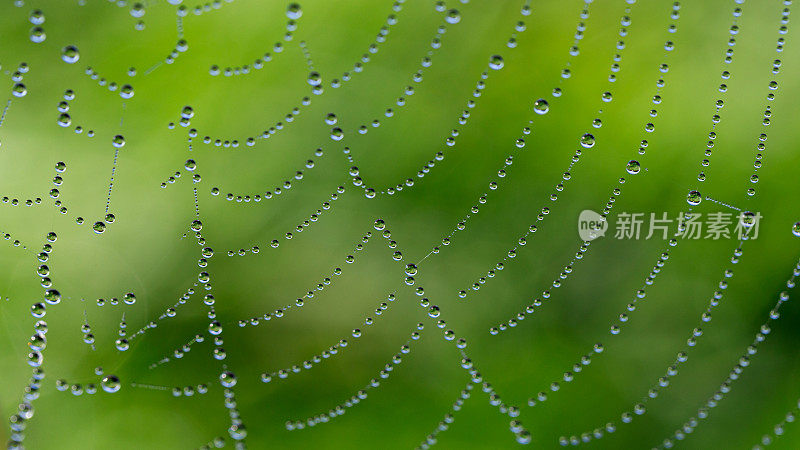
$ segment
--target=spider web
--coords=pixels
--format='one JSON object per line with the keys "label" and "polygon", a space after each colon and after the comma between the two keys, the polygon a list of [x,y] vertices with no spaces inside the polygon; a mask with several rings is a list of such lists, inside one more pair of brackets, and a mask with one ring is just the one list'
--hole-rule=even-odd
{"label": "spider web", "polygon": [[[275,4],[227,0],[194,5],[183,1],[35,3],[15,1],[3,6],[2,68],[11,88],[0,119],[3,159],[0,300],[4,337],[2,406],[9,417],[8,448],[121,447],[393,447],[578,446],[718,446],[742,442],[787,444],[797,410],[796,361],[793,350],[796,311],[789,302],[798,275],[795,130],[790,126],[795,88],[791,83],[790,1],[776,1],[759,8],[739,0],[699,4],[617,2],[382,2]],[[610,223],[633,211],[691,217],[727,212],[745,235],[721,240],[692,238],[687,221],[672,228],[665,239],[650,239],[578,238],[574,217],[588,208]]]}

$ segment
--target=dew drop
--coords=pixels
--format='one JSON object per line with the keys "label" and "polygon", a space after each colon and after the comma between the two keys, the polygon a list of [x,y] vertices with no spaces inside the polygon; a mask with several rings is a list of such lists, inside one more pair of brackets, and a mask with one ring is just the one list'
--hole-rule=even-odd
{"label": "dew drop", "polygon": [[543,99],[539,99],[534,102],[534,111],[538,114],[542,115],[547,113],[549,110],[549,105],[547,101]]}
{"label": "dew drop", "polygon": [[489,63],[489,67],[494,70],[499,70],[503,68],[504,66],[504,61],[501,55],[494,55],[490,57]]}
{"label": "dew drop", "polygon": [[223,387],[230,388],[235,386],[237,382],[237,378],[232,372],[226,371],[221,374],[219,378],[221,383]]}
{"label": "dew drop", "polygon": [[62,49],[61,57],[63,61],[69,64],[73,64],[77,62],[80,58],[80,56],[78,48],[72,45],[68,45]]}
{"label": "dew drop", "polygon": [[128,99],[132,98],[135,94],[134,89],[131,85],[127,84],[123,85],[120,89],[120,97],[124,99]]}
{"label": "dew drop", "polygon": [[459,11],[455,9],[450,9],[446,14],[445,19],[447,23],[452,24],[456,24],[461,21],[461,17]]}
{"label": "dew drop", "polygon": [[755,219],[756,215],[752,212],[748,211],[743,211],[739,217],[739,222],[743,228],[752,228],[755,223]]}
{"label": "dew drop", "polygon": [[112,145],[117,148],[122,148],[125,144],[125,138],[121,135],[116,135],[112,140]]}
{"label": "dew drop", "polygon": [[687,203],[690,205],[695,206],[700,204],[702,200],[702,194],[698,191],[694,190],[689,192],[687,196]]}
{"label": "dew drop", "polygon": [[118,351],[124,351],[128,350],[129,346],[128,340],[124,338],[120,338],[115,341],[115,345]]}
{"label": "dew drop", "polygon": [[297,3],[291,3],[287,8],[286,14],[289,19],[294,20],[299,19],[302,15],[302,10],[301,6]]}
{"label": "dew drop", "polygon": [[70,126],[71,124],[71,118],[69,114],[64,113],[59,116],[57,123],[60,126],[65,128]]}
{"label": "dew drop", "polygon": [[40,10],[32,10],[29,16],[29,20],[31,24],[36,25],[41,25],[45,22],[45,18],[44,13]]}
{"label": "dew drop", "polygon": [[181,117],[185,119],[191,119],[194,115],[194,111],[192,107],[190,106],[186,106],[182,109],[181,113]]}
{"label": "dew drop", "polygon": [[115,375],[106,375],[102,380],[102,388],[105,392],[112,393],[119,391],[121,384],[119,378]]}
{"label": "dew drop", "polygon": [[20,98],[25,96],[27,93],[27,89],[25,85],[21,83],[16,83],[12,89],[12,94],[16,97]]}
{"label": "dew drop", "polygon": [[592,134],[588,133],[585,134],[580,137],[580,143],[582,147],[587,148],[592,148],[595,144],[595,138]]}
{"label": "dew drop", "polygon": [[50,289],[45,292],[44,298],[47,303],[52,304],[56,304],[60,303],[61,299],[61,295],[60,292],[54,289]]}
{"label": "dew drop", "polygon": [[41,318],[45,316],[46,312],[46,306],[44,303],[38,302],[40,303],[36,303],[31,306],[31,313],[34,318]]}
{"label": "dew drop", "polygon": [[30,31],[30,40],[35,43],[43,43],[46,39],[46,34],[43,28],[36,26],[38,27],[33,27]]}
{"label": "dew drop", "polygon": [[93,224],[92,228],[96,234],[101,234],[105,231],[106,227],[105,223],[98,221]]}
{"label": "dew drop", "polygon": [[308,84],[312,86],[319,86],[322,82],[321,76],[318,72],[314,71],[313,71],[309,73],[307,80]]}

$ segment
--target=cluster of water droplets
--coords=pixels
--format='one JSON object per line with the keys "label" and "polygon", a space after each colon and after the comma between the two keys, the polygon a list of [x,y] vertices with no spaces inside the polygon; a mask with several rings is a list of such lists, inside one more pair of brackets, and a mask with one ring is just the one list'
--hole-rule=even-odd
{"label": "cluster of water droplets", "polygon": [[[261,57],[257,58],[250,64],[246,64],[239,66],[227,66],[223,68],[218,64],[213,64],[209,70],[209,75],[216,76],[222,75],[226,77],[236,76],[249,74],[253,70],[260,70],[264,68],[266,63],[273,61],[273,54],[269,52],[265,52]],[[298,4],[294,3],[287,8],[286,14],[289,19],[286,24],[283,41],[288,42],[293,41],[294,33],[297,29],[297,24],[296,20],[302,16],[302,10]],[[280,54],[284,52],[285,48],[284,44],[278,40],[272,47],[271,51],[276,54]],[[314,80],[318,78],[320,74],[312,71],[309,75],[309,80]],[[315,85],[319,83],[309,81],[309,84]],[[305,48],[305,44],[301,42],[301,47]]]}
{"label": "cluster of water droplets", "polygon": [[[527,229],[494,267],[476,280],[469,289],[460,289],[457,294],[460,299],[466,298],[470,290],[477,291],[490,279],[494,278],[504,269],[506,264],[515,258],[521,247],[525,246],[551,211],[550,206],[544,206],[536,217],[537,222],[529,225]],[[572,171],[580,160],[583,150],[593,148],[597,142],[595,136],[588,132],[579,137],[579,146],[571,157],[569,164],[549,197],[550,202],[558,201],[559,193],[564,191],[566,185],[572,178]],[[583,37],[586,26],[584,22],[579,22],[572,46],[569,51],[568,65],[561,72],[559,84],[553,91],[553,98],[560,98],[564,93],[562,87],[563,81],[571,77],[570,65],[573,58],[580,55],[578,44]],[[615,82],[617,74],[620,70],[621,53],[625,48],[625,42],[621,40],[615,42],[615,49],[608,79],[609,85],[599,97],[603,103],[611,102],[613,98],[611,88]],[[565,265],[560,277],[553,282],[553,287],[559,287],[572,271],[572,266],[583,254],[587,250],[588,242],[580,246],[575,258]],[[631,25],[631,2],[627,4],[620,19],[620,28],[617,34],[622,38],[628,35],[627,27]],[[546,99],[539,99],[534,102],[533,111],[540,116],[549,112],[550,105]],[[532,118],[523,129],[523,137],[518,138],[515,144],[518,150],[525,147],[524,135],[531,134]],[[610,205],[621,192],[621,188],[615,188],[611,196],[604,215],[610,212]],[[631,160],[627,166],[629,173],[638,173],[639,162]],[[600,108],[597,118],[593,119],[592,126],[599,129],[603,124],[599,116],[603,112]],[[513,320],[493,329],[493,334],[517,323]],[[678,5],[673,5],[671,16],[672,20],[678,20]],[[580,15],[581,21],[588,18],[588,10],[583,8]],[[490,190],[496,190],[499,186],[496,179],[489,184]],[[467,221],[461,220],[455,230],[463,229]],[[506,177],[505,171],[498,171],[498,179]],[[447,236],[442,243],[449,246],[451,236]],[[509,155],[506,162],[508,166],[514,155]],[[486,193],[478,200],[486,203]],[[660,78],[658,85],[663,87],[663,80]],[[669,31],[674,31],[674,25],[670,25]],[[433,253],[438,253],[438,247],[434,247]],[[624,182],[625,178],[620,178],[620,184]],[[520,313],[517,317],[524,317],[524,313]],[[478,209],[477,204],[472,211]],[[584,5],[588,8],[590,2]],[[648,145],[643,140],[643,146]]]}

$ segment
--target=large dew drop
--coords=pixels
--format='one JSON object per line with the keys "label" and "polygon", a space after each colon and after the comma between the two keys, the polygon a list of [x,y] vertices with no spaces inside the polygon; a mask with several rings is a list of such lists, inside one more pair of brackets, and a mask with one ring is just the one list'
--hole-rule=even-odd
{"label": "large dew drop", "polygon": [[18,83],[13,86],[12,91],[12,95],[16,97],[20,98],[24,97],[27,93],[27,89],[25,85],[21,83]]}
{"label": "large dew drop", "polygon": [[580,139],[580,145],[585,148],[592,148],[595,144],[595,138],[592,134],[589,133],[583,134]]}
{"label": "large dew drop", "polygon": [[221,383],[223,387],[230,388],[236,385],[237,381],[236,375],[228,371],[226,371],[221,374],[219,378]]}
{"label": "large dew drop", "polygon": [[490,57],[489,66],[491,69],[495,70],[499,70],[503,68],[504,66],[504,61],[501,55],[494,55]]}
{"label": "large dew drop", "polygon": [[116,148],[120,148],[124,146],[125,144],[125,138],[121,135],[116,135],[112,140],[112,145]]}
{"label": "large dew drop", "polygon": [[447,23],[451,24],[455,24],[459,22],[460,22],[461,18],[459,11],[455,9],[450,9],[446,14],[445,19]]}
{"label": "large dew drop", "polygon": [[33,27],[30,31],[30,40],[35,43],[43,43],[46,39],[46,34],[43,28],[36,26],[38,27]]}
{"label": "large dew drop", "polygon": [[695,206],[700,204],[702,200],[702,194],[698,191],[694,190],[689,192],[687,196],[687,203],[690,205]]}
{"label": "large dew drop", "polygon": [[322,83],[321,76],[318,72],[314,71],[313,71],[309,73],[307,80],[308,84],[312,86],[318,86]]}
{"label": "large dew drop", "polygon": [[120,338],[115,341],[115,345],[118,351],[125,351],[129,349],[129,344],[128,340],[124,338]]}
{"label": "large dew drop", "polygon": [[538,114],[542,115],[547,113],[549,110],[549,105],[547,101],[543,99],[539,99],[534,102],[534,111]]}
{"label": "large dew drop", "polygon": [[80,56],[78,48],[72,45],[70,45],[63,48],[62,51],[61,57],[63,61],[69,64],[73,64],[77,62],[80,58]]}
{"label": "large dew drop", "polygon": [[132,86],[128,84],[121,86],[120,93],[120,97],[124,99],[128,99],[132,98],[135,94],[135,92]]}
{"label": "large dew drop", "polygon": [[52,304],[56,304],[60,303],[61,299],[61,295],[59,291],[54,289],[50,289],[45,292],[44,298],[47,303]]}
{"label": "large dew drop", "polygon": [[99,221],[94,223],[92,229],[93,227],[94,232],[98,234],[102,234],[105,231],[106,227],[105,223]]}
{"label": "large dew drop", "polygon": [[102,380],[102,388],[105,392],[112,393],[119,391],[121,385],[120,381],[118,377],[114,375],[106,375]]}
{"label": "large dew drop", "polygon": [[59,117],[57,122],[59,126],[64,127],[69,127],[71,124],[71,118],[69,114],[65,113],[64,113],[59,116]]}
{"label": "large dew drop", "polygon": [[294,20],[298,19],[303,15],[301,6],[297,3],[291,3],[287,8],[286,14],[289,19]]}

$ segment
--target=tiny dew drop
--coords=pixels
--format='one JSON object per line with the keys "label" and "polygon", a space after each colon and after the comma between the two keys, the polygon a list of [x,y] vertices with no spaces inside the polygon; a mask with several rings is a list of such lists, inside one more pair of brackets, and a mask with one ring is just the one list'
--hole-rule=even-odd
{"label": "tiny dew drop", "polygon": [[101,234],[105,231],[106,227],[105,223],[98,221],[93,224],[92,228],[96,234]]}
{"label": "tiny dew drop", "polygon": [[792,228],[792,232],[795,236],[800,237],[800,222],[797,222],[793,224]]}

